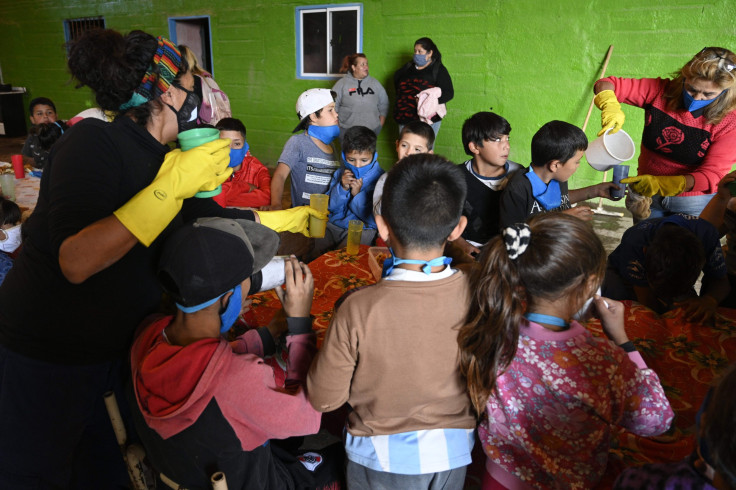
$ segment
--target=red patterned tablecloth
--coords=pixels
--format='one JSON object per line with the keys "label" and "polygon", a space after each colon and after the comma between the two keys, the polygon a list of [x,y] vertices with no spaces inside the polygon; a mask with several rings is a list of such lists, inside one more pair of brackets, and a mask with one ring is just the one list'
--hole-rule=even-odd
{"label": "red patterned tablecloth", "polygon": [[[649,366],[657,372],[676,415],[672,429],[663,436],[651,438],[639,437],[624,431],[616,431],[611,444],[611,455],[608,468],[598,488],[607,490],[624,467],[652,462],[680,461],[694,449],[695,415],[711,383],[725,367],[736,361],[736,310],[721,308],[715,326],[705,326],[684,321],[679,309],[660,316],[635,302],[626,302],[626,330]],[[376,282],[368,265],[368,247],[362,246],[357,256],[347,255],[343,249],[327,253],[309,264],[315,279],[315,297],[312,310],[320,347],[334,309],[334,304],[346,291]],[[250,326],[266,325],[281,306],[276,294],[271,291],[253,296],[253,308],[245,317]],[[469,470],[465,488],[478,488],[485,458],[481,451],[474,451],[474,460]],[[594,320],[587,324],[594,334],[603,335],[598,321]]]}
{"label": "red patterned tablecloth", "polygon": [[[314,298],[311,312],[314,317],[314,328],[317,333],[319,348],[322,342],[333,312],[335,303],[346,291],[376,282],[368,264],[368,246],[361,245],[358,255],[350,255],[346,253],[344,248],[329,252],[312,261],[309,266],[314,278],[315,285]],[[253,301],[250,311],[245,316],[246,322],[251,326],[262,326],[267,324],[281,307],[281,303],[273,291],[267,291],[250,297]]]}
{"label": "red patterned tablecloth", "polygon": [[29,209],[31,212],[35,207],[38,199],[40,187],[40,178],[28,175],[22,179],[15,179],[15,186],[16,202],[20,207]]}

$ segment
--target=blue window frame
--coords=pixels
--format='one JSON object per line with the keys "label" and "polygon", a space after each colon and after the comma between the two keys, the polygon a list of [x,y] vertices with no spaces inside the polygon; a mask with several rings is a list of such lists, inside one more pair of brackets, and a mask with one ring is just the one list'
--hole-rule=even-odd
{"label": "blue window frame", "polygon": [[198,58],[202,68],[214,76],[214,66],[212,48],[212,42],[209,16],[190,16],[188,17],[172,17],[168,19],[169,31],[169,39],[176,45],[183,44],[188,46]]}
{"label": "blue window frame", "polygon": [[362,3],[349,4],[319,5],[305,7],[299,7],[295,8],[296,36],[296,76],[300,79],[332,79],[341,77],[339,71],[343,58],[347,55],[362,51]]}

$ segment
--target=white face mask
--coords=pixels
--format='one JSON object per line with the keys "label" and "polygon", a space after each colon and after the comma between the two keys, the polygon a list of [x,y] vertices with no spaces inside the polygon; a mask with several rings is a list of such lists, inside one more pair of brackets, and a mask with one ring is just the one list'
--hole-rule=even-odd
{"label": "white face mask", "polygon": [[4,240],[0,240],[0,250],[7,253],[11,253],[15,251],[21,244],[21,225],[17,225],[9,229],[1,230],[5,233],[6,237]]}
{"label": "white face mask", "polygon": [[[593,303],[594,297],[590,297],[586,301],[582,307],[573,317],[576,321],[581,322],[586,321],[592,317],[594,308]],[[601,288],[599,287],[595,294],[597,295],[601,295]]]}

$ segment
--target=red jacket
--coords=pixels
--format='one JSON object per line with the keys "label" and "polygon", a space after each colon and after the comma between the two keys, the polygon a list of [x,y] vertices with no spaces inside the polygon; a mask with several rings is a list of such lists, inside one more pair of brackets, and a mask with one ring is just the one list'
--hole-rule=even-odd
{"label": "red jacket", "polygon": [[[270,185],[271,178],[268,170],[258,159],[247,152],[240,170],[234,173],[227,181],[222,184],[222,192],[213,199],[223,207],[246,207],[257,208],[271,204]],[[256,189],[250,190],[250,184],[256,185]]]}

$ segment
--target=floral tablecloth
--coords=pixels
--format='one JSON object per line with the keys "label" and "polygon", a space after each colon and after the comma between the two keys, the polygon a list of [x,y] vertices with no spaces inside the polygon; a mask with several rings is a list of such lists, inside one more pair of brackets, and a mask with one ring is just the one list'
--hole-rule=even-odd
{"label": "floral tablecloth", "polygon": [[[329,252],[312,261],[309,266],[314,278],[315,286],[314,297],[311,312],[314,318],[313,326],[317,334],[317,343],[320,348],[334,309],[335,302],[347,291],[376,282],[368,264],[368,246],[362,245],[357,255],[350,255],[346,253],[344,248]],[[282,306],[273,290],[251,296],[252,302],[251,309],[245,316],[246,323],[250,326],[265,326]]]}

